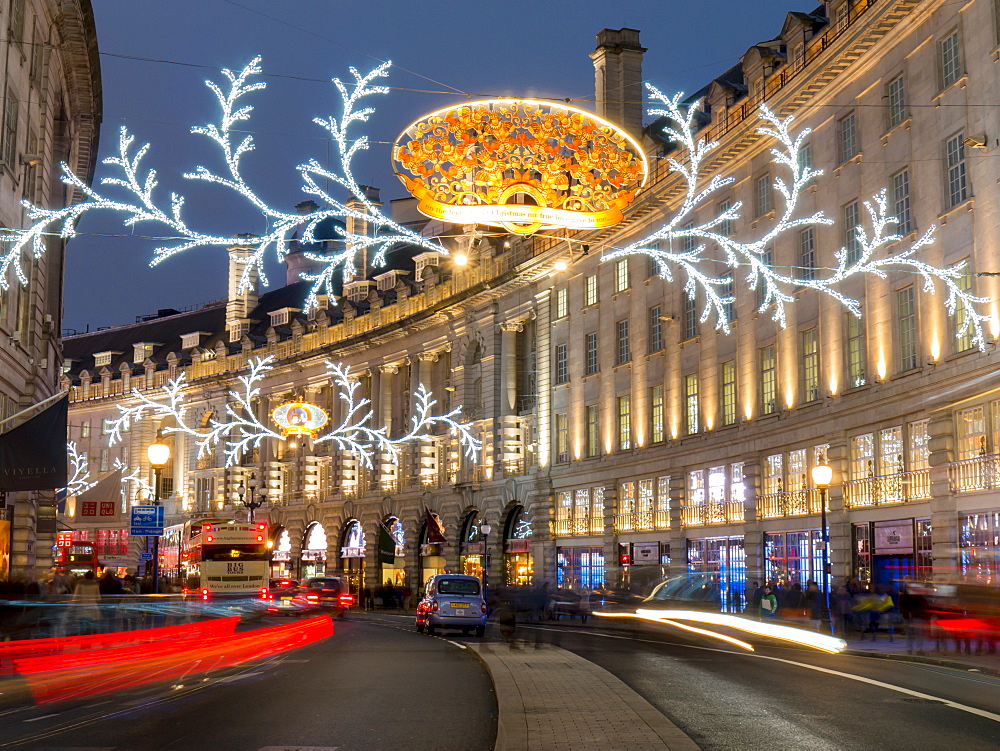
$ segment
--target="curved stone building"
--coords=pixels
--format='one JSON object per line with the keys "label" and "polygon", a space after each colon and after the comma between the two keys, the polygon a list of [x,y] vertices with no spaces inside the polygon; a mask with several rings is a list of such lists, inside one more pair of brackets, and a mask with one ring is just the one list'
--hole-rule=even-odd
{"label": "curved stone building", "polygon": [[[348,364],[377,420],[397,436],[405,431],[418,383],[426,384],[446,409],[459,404],[484,444],[479,460],[466,462],[452,437],[440,434],[409,446],[396,464],[376,456],[371,469],[324,445],[271,441],[226,470],[221,451],[199,458],[191,442],[175,435],[167,508],[172,519],[233,513],[240,485],[267,488],[267,512],[274,536],[274,570],[300,576],[344,571],[372,586],[388,582],[414,587],[440,569],[480,572],[488,551],[491,580],[592,588],[625,584],[637,589],[666,572],[704,572],[722,577],[727,606],[741,607],[748,577],[806,581],[822,575],[820,500],[809,470],[824,459],[834,468],[828,513],[834,579],[971,578],[995,584],[1000,564],[1000,398],[994,384],[998,356],[992,339],[981,352],[914,275],[898,271],[848,279],[842,291],[863,304],[860,322],[840,302],[806,287],[794,291],[783,329],[741,272],[732,279],[731,334],[719,332],[700,295],[692,300],[641,256],[605,260],[606,255],[662,225],[683,200],[683,184],[667,163],[675,146],[660,136],[662,121],[639,132],[654,168],[649,184],[616,227],[586,231],[550,231],[525,238],[482,226],[423,225],[469,262],[403,248],[344,286],[342,297],[311,311],[301,310],[302,285],[240,296],[190,312],[164,311],[146,321],[66,340],[74,425],[89,426],[75,437],[102,470],[116,457],[145,476],[144,451],[158,427],[146,421],[132,428],[122,448],[102,444],[102,426],[135,387],[152,396],[171,378],[186,373],[189,414],[204,420],[221,410],[251,356],[275,357],[255,405],[262,417],[281,402],[307,401],[341,415],[324,361]],[[760,103],[810,129],[802,157],[826,173],[803,194],[804,211],[823,210],[836,224],[789,230],[765,249],[775,267],[820,275],[836,266],[835,251],[854,252],[854,227],[868,199],[885,187],[906,244],[937,224],[937,239],[921,256],[939,267],[970,260],[962,287],[994,300],[997,250],[997,108],[979,105],[997,101],[998,9],[986,0],[957,5],[937,0],[844,0],[789,14],[776,36],[746,50],[739,63],[695,93],[700,137],[718,140],[708,172],[734,178],[693,216],[703,222],[741,203],[740,215],[718,229],[740,240],[761,236],[780,215],[770,141],[757,133]],[[603,30],[593,55],[600,115],[638,129],[642,53],[637,30]],[[412,200],[393,201],[394,216],[418,224]],[[395,556],[377,554],[381,527],[394,536]],[[294,254],[289,266],[301,271],[308,259]],[[479,523],[493,527],[484,541]]]}

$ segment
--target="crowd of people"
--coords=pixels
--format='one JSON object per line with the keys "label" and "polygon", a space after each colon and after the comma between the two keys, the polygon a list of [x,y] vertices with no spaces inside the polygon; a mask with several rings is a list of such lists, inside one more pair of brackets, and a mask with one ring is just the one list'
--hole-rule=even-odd
{"label": "crowd of people", "polygon": [[[134,627],[134,612],[115,606],[125,601],[129,595],[153,594],[154,580],[151,575],[140,576],[128,573],[120,577],[110,569],[105,569],[99,576],[91,569],[78,575],[60,568],[54,568],[45,577],[5,581],[0,581],[0,641],[4,640],[93,633]],[[169,582],[161,577],[161,592],[170,591]]]}
{"label": "crowd of people", "polygon": [[829,594],[829,619],[826,615],[826,597],[816,581],[809,581],[805,590],[797,583],[754,581],[748,588],[744,613],[762,619],[773,619],[802,623],[807,621],[817,630],[827,630],[832,620],[835,633],[843,639],[876,640],[882,636],[892,643],[897,637],[904,638],[909,653],[923,654],[926,648],[945,653],[950,649],[967,654],[995,654],[1000,635],[1000,593],[996,589],[969,585],[941,585],[934,587],[911,582],[875,585],[851,578],[832,588]]}

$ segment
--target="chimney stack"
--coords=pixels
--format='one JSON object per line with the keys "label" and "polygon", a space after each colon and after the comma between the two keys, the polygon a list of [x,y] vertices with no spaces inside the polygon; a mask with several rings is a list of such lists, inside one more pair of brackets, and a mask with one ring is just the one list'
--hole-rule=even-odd
{"label": "chimney stack", "polygon": [[229,256],[228,295],[226,310],[227,329],[232,330],[247,319],[257,304],[259,293],[259,271],[255,268],[250,273],[250,284],[248,288],[240,292],[240,281],[245,270],[247,261],[252,255],[255,250],[255,246],[240,243],[240,239],[245,240],[255,236],[248,234],[240,234],[235,236],[237,241],[228,248]]}
{"label": "chimney stack", "polygon": [[639,30],[627,28],[616,30],[606,28],[596,35],[597,47],[590,56],[594,62],[595,72],[595,95],[598,114],[638,138],[642,132],[643,108],[642,59],[645,49],[639,43]]}
{"label": "chimney stack", "polygon": [[[360,249],[361,251],[355,259],[355,271],[353,275],[344,274],[344,281],[364,280],[369,279],[371,270],[369,263],[369,257],[367,249]],[[349,215],[346,219],[346,229],[349,234],[361,236],[371,236],[372,228],[367,220]],[[373,206],[378,207],[382,205],[380,200],[379,189],[369,186],[359,185],[364,196]],[[346,203],[347,208],[362,213],[368,213],[368,209],[359,197],[352,196]],[[348,250],[353,250],[352,244],[348,243]]]}

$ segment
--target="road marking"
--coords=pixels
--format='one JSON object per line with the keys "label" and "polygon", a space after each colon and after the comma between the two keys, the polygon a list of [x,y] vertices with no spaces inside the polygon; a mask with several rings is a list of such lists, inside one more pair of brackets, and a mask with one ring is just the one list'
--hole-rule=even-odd
{"label": "road marking", "polygon": [[541,630],[587,634],[609,638],[644,642],[662,645],[666,644],[699,650],[780,662],[872,685],[914,697],[929,700],[1000,723],[1000,714],[990,712],[949,700],[862,676],[782,658],[759,654],[690,645],[672,644],[660,641],[607,634],[576,629],[557,629],[535,626],[527,626]]}
{"label": "road marking", "polygon": [[462,649],[467,649],[466,645],[457,642],[449,639],[443,639],[442,637],[442,640],[447,642]]}

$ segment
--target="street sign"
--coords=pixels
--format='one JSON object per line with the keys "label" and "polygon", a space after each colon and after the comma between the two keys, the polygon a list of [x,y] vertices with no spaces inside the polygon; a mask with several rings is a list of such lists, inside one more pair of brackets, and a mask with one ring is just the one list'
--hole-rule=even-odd
{"label": "street sign", "polygon": [[153,560],[153,553],[139,553],[139,561],[149,561]]}
{"label": "street sign", "polygon": [[131,522],[130,535],[144,535],[159,536],[163,534],[164,516],[164,506],[134,506],[131,510]]}

